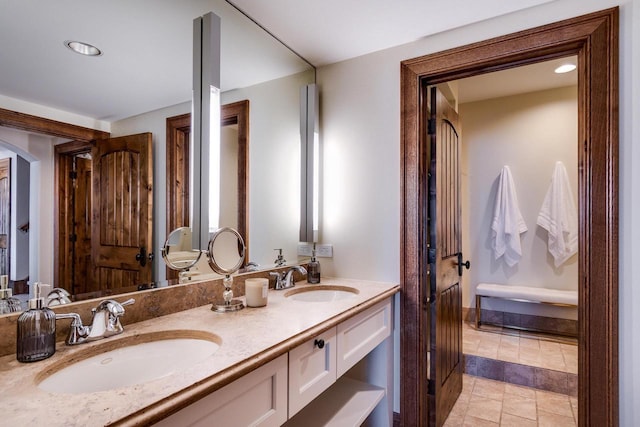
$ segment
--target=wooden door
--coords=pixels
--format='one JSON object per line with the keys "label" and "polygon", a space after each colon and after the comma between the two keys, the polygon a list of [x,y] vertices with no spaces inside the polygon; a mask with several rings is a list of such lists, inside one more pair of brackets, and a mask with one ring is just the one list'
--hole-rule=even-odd
{"label": "wooden door", "polygon": [[428,269],[426,275],[429,286],[430,311],[429,316],[429,375],[428,396],[430,425],[442,426],[462,390],[462,375],[463,369],[462,348],[461,271],[458,266],[461,262],[460,172],[459,166],[460,144],[457,113],[452,109],[443,95],[436,87],[429,88],[430,116],[428,123],[428,192],[426,209],[428,213],[428,234],[425,238],[427,245]]}
{"label": "wooden door", "polygon": [[93,170],[92,253],[96,278],[102,289],[129,288],[152,281],[152,259],[149,255],[152,247],[152,139],[151,132],[135,135],[96,141],[92,149]]}
{"label": "wooden door", "polygon": [[0,274],[5,275],[10,275],[10,244],[11,236],[10,234],[11,226],[11,158],[0,159]]}
{"label": "wooden door", "polygon": [[73,187],[71,205],[72,213],[71,258],[71,293],[75,295],[101,290],[95,278],[93,264],[91,258],[92,249],[91,245],[92,209],[91,191],[92,185],[92,159],[79,155],[72,158],[73,164],[72,183]]}

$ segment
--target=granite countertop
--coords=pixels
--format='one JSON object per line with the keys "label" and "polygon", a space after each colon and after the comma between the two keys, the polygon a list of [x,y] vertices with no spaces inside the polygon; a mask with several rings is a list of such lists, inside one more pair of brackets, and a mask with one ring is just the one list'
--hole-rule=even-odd
{"label": "granite countertop", "polygon": [[[346,279],[323,278],[321,285],[343,285],[358,289],[359,293],[350,298],[329,302],[313,302],[297,301],[284,297],[287,292],[270,290],[266,307],[245,309],[231,313],[213,313],[208,305],[128,325],[125,316],[121,319],[125,330],[123,334],[90,343],[70,347],[61,342],[57,343],[57,353],[43,361],[27,364],[18,363],[14,354],[0,358],[0,410],[2,422],[13,426],[49,425],[82,426],[125,425],[147,425],[159,420],[207,395],[324,331],[398,292],[399,288],[397,284]],[[174,375],[140,384],[101,392],[78,394],[50,393],[37,388],[37,382],[44,373],[99,346],[104,346],[107,341],[131,339],[143,334],[182,330],[212,333],[221,338],[221,346],[213,355],[191,366],[180,367]],[[294,289],[313,286],[299,281]]]}

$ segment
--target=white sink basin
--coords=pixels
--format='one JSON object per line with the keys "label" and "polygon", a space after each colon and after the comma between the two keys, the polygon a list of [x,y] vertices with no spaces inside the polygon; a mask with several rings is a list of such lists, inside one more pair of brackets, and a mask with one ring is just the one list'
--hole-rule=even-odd
{"label": "white sink basin", "polygon": [[296,288],[285,293],[285,297],[298,301],[315,302],[328,302],[341,300],[353,297],[359,293],[357,289],[345,286],[325,285],[321,285],[317,286],[312,286]]}
{"label": "white sink basin", "polygon": [[104,391],[139,384],[169,376],[188,368],[214,354],[220,346],[221,340],[216,335],[194,331],[172,331],[168,332],[145,334],[119,339],[105,340],[104,344],[87,349],[72,361],[64,360],[53,366],[40,376],[38,387],[43,390],[55,393],[70,393],[74,394]]}

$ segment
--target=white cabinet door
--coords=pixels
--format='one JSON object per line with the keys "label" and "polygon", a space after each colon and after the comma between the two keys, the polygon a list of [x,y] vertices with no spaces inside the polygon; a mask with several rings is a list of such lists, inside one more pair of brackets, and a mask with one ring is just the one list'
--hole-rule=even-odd
{"label": "white cabinet door", "polygon": [[285,354],[218,390],[156,424],[164,427],[187,426],[210,427],[208,426],[225,427],[254,426],[274,427],[282,425],[287,419],[287,355]]}
{"label": "white cabinet door", "polygon": [[289,351],[289,418],[294,415],[319,395],[336,381],[336,329],[333,328]]}
{"label": "white cabinet door", "polygon": [[337,326],[337,376],[340,377],[383,341],[391,334],[392,327],[391,306],[391,299],[387,299],[373,307],[345,321]]}

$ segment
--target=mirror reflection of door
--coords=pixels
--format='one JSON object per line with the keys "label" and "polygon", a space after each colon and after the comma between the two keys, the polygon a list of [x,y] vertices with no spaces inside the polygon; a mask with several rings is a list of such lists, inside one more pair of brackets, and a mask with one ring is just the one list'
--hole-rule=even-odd
{"label": "mirror reflection of door", "polygon": [[151,133],[102,140],[89,144],[73,142],[55,147],[58,155],[59,221],[60,225],[59,242],[61,248],[57,286],[67,289],[79,299],[90,298],[99,293],[127,292],[137,290],[138,284],[151,282],[153,264],[150,254],[152,246],[152,174]]}
{"label": "mirror reflection of door", "polygon": [[11,158],[0,159],[0,274],[5,275],[10,275],[10,246],[11,212],[10,208],[11,194]]}

